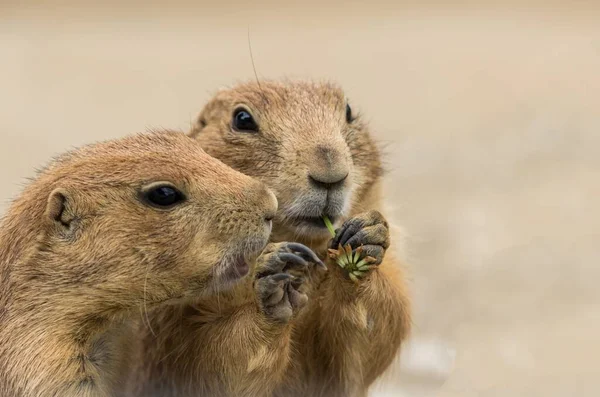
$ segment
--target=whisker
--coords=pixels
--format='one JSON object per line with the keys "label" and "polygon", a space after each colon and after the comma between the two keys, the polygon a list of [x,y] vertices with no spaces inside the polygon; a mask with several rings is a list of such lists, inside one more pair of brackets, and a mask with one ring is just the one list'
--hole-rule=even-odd
{"label": "whisker", "polygon": [[264,93],[258,77],[257,71],[255,65],[253,54],[250,37],[250,26],[248,26],[247,34],[249,51],[252,65],[257,84],[259,88],[263,101],[266,103],[268,102]]}
{"label": "whisker", "polygon": [[147,281],[149,273],[150,267],[150,262],[148,262],[144,281],[143,300],[143,305],[144,313],[148,328],[154,337],[157,338],[157,334],[154,331],[151,325],[151,323],[149,319],[147,307],[146,303],[147,285]]}

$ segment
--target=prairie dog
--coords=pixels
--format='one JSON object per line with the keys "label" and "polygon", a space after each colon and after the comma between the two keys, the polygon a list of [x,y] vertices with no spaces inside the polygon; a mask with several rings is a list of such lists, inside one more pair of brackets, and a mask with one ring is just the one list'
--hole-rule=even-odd
{"label": "prairie dog", "polygon": [[158,131],[90,145],[62,155],[43,169],[14,202],[5,216],[0,229],[0,396],[15,397],[96,397],[113,396],[123,385],[119,383],[126,367],[132,338],[128,319],[156,306],[185,302],[203,294],[229,288],[246,275],[268,240],[277,205],[276,199],[264,184],[233,170],[205,153],[198,143],[181,133]]}

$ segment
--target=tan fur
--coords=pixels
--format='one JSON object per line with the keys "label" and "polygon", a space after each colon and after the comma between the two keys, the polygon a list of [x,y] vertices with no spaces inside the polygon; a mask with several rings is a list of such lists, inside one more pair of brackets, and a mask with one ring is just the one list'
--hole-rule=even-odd
{"label": "tan fur", "polygon": [[[111,396],[123,387],[120,381],[126,369],[133,335],[128,319],[161,304],[180,303],[236,282],[235,267],[243,255],[251,262],[267,242],[270,226],[268,220],[276,211],[276,200],[264,185],[235,171],[207,155],[198,144],[180,132],[162,132],[134,136],[84,147],[61,156],[40,172],[9,209],[0,228],[0,396],[5,397],[90,397]],[[168,210],[151,207],[140,198],[140,190],[152,182],[171,182],[186,195],[185,202]]]}
{"label": "tan fur", "polygon": [[[161,396],[201,396],[224,395],[267,396],[364,396],[372,383],[389,366],[410,330],[410,307],[402,271],[397,259],[389,249],[383,263],[357,285],[348,280],[336,264],[328,263],[330,271],[323,277],[314,274],[309,303],[300,315],[287,324],[268,324],[258,312],[251,288],[247,287],[241,297],[219,296],[196,308],[189,307],[169,316],[169,321],[155,320],[162,327],[158,341],[146,336],[143,376],[135,381],[142,384],[157,376],[171,383],[161,391]],[[295,226],[292,217],[297,216],[301,207],[314,212],[318,198],[307,178],[307,173],[324,178],[349,172],[345,182],[347,192],[338,225],[350,217],[381,206],[380,184],[382,173],[380,154],[360,116],[349,125],[346,121],[346,99],[341,89],[332,84],[287,81],[263,82],[241,85],[219,92],[203,109],[190,134],[199,141],[207,152],[236,169],[266,183],[277,195],[279,206],[271,238],[272,242],[297,241],[308,245],[324,258],[330,235],[326,230]],[[233,131],[231,122],[234,110],[240,107],[248,109],[260,127],[259,133]],[[140,393],[145,397],[160,395]]]}
{"label": "tan fur", "polygon": [[252,286],[252,277],[248,277],[244,283],[227,292],[204,298],[194,304],[179,307],[160,308],[149,314],[154,334],[141,324],[137,330],[142,336],[136,349],[138,355],[133,361],[137,364],[132,369],[134,373],[125,396],[163,397],[174,396],[255,396],[264,395],[280,382],[288,365],[291,333],[291,326],[269,323],[259,311]]}

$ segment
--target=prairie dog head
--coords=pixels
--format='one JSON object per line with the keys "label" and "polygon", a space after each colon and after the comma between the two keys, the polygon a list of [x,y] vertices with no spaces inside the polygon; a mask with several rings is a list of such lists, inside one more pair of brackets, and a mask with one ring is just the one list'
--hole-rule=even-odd
{"label": "prairie dog head", "polygon": [[48,295],[69,297],[82,296],[73,310],[82,310],[89,303],[101,304],[107,311],[137,305],[143,300],[149,304],[194,296],[208,289],[216,289],[233,282],[248,272],[248,264],[252,262],[267,242],[277,205],[275,197],[264,184],[238,172],[206,154],[198,143],[181,133],[164,132],[137,135],[84,147],[62,156],[41,172],[10,209],[0,237],[0,266],[11,263],[21,291],[43,289]]}
{"label": "prairie dog head", "polygon": [[256,83],[243,84],[217,93],[201,112],[190,134],[199,141],[207,152],[236,169],[266,183],[275,193],[279,202],[279,208],[274,223],[274,240],[286,239],[313,242],[329,237],[321,216],[328,216],[336,225],[354,212],[381,174],[380,156],[365,124],[339,87],[329,83],[260,81],[260,85]]}

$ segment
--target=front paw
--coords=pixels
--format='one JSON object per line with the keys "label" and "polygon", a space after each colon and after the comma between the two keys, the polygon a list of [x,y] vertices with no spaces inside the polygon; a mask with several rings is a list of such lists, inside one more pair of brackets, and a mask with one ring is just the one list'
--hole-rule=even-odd
{"label": "front paw", "polygon": [[341,228],[337,229],[335,236],[331,241],[329,245],[331,254],[337,258],[337,263],[346,270],[349,277],[354,280],[362,277],[370,270],[382,262],[386,251],[389,247],[390,243],[389,225],[381,213],[377,211],[373,210],[350,219],[343,224]]}
{"label": "front paw", "polygon": [[306,274],[315,266],[326,267],[323,263],[311,249],[299,243],[270,243],[257,260],[257,272],[254,284],[260,308],[269,319],[282,323],[287,323],[309,300],[302,287],[306,279]]}

